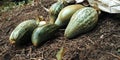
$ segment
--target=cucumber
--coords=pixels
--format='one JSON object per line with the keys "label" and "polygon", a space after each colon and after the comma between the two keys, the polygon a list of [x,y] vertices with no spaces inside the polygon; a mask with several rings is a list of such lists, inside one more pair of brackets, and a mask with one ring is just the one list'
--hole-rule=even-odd
{"label": "cucumber", "polygon": [[56,3],[52,4],[50,8],[49,9],[49,13],[50,23],[52,23],[53,24],[58,16],[58,15],[62,8],[63,9],[64,8],[66,4],[65,1],[61,0],[60,1],[58,0]]}
{"label": "cucumber", "polygon": [[87,33],[85,32],[89,31],[94,28],[97,23],[98,19],[98,14],[96,10],[94,8],[90,7],[87,7],[80,9],[76,12],[75,12],[70,20],[70,21],[66,29],[65,30],[64,36],[68,38],[72,38],[77,36],[78,35],[82,33]]}
{"label": "cucumber", "polygon": [[54,37],[54,35],[57,31],[59,27],[57,25],[53,24],[45,24],[45,25],[37,27],[34,31],[32,35],[32,42],[34,46],[38,46],[38,45],[42,44],[42,42],[49,40],[49,39]]}
{"label": "cucumber", "polygon": [[[27,20],[22,22],[22,23],[19,24],[18,26],[13,30],[9,38],[11,44],[16,44],[19,45],[19,44],[22,44],[31,41],[31,40],[28,39],[31,39],[31,35],[32,35],[33,30],[35,29],[38,25],[37,25],[35,20]],[[29,40],[29,41],[28,41]]]}
{"label": "cucumber", "polygon": [[81,4],[77,4],[75,5],[71,5],[67,6],[61,10],[59,14],[57,20],[56,18],[55,24],[61,27],[67,26],[68,22],[69,24],[70,19],[75,12],[80,9],[84,7],[85,6],[79,5]]}

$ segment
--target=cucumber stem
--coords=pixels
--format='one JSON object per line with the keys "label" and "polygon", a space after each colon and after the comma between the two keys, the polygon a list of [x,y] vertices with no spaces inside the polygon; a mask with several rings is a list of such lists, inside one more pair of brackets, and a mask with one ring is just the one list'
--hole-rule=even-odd
{"label": "cucumber stem", "polygon": [[10,40],[11,45],[12,44],[15,44],[15,41],[14,40]]}
{"label": "cucumber stem", "polygon": [[37,43],[33,43],[33,46],[37,46]]}
{"label": "cucumber stem", "polygon": [[98,4],[96,2],[95,5],[92,7],[97,11],[98,15],[102,13],[101,12],[99,8],[98,9]]}
{"label": "cucumber stem", "polygon": [[39,16],[35,18],[37,21],[36,23],[39,25],[39,22],[43,20],[44,19],[43,16]]}
{"label": "cucumber stem", "polygon": [[55,22],[56,17],[54,16],[50,16],[49,15],[50,19],[49,23],[54,24]]}

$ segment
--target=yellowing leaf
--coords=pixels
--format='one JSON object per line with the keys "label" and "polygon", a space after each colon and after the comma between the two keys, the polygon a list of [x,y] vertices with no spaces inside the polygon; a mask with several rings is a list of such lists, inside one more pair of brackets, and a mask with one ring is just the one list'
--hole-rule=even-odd
{"label": "yellowing leaf", "polygon": [[62,58],[64,55],[66,49],[63,47],[59,50],[61,51],[58,51],[56,56],[57,60],[62,60]]}

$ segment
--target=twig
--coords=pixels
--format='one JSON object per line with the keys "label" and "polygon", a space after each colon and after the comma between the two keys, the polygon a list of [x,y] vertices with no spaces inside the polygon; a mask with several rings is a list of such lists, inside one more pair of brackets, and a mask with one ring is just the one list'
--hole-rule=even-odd
{"label": "twig", "polygon": [[118,56],[112,53],[108,52],[106,53],[109,54],[113,56],[114,57],[118,58],[120,60],[120,56]]}
{"label": "twig", "polygon": [[89,41],[94,45],[96,43],[94,42],[88,37],[87,36],[88,41]]}
{"label": "twig", "polygon": [[41,2],[43,1],[41,0],[40,1],[41,8],[42,7],[45,11],[49,12],[49,9],[44,6],[43,5]]}

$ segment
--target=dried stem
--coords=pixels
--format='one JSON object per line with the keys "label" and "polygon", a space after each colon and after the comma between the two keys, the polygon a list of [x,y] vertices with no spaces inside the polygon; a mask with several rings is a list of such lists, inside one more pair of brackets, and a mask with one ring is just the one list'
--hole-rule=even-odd
{"label": "dried stem", "polygon": [[49,9],[44,6],[41,2],[43,1],[41,0],[40,0],[40,4],[43,9],[48,12],[49,12]]}
{"label": "dried stem", "polygon": [[112,53],[108,52],[106,53],[109,54],[113,56],[114,57],[118,58],[120,60],[120,56],[118,56]]}

